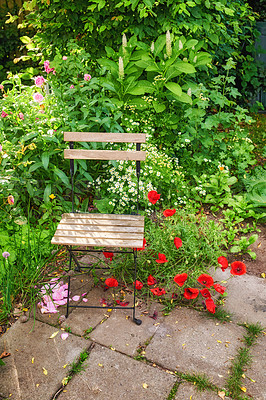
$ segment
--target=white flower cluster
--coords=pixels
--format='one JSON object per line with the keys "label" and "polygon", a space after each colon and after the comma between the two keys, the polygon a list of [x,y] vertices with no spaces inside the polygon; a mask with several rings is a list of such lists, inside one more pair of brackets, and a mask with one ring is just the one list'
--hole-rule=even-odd
{"label": "white flower cluster", "polygon": [[[125,209],[135,209],[136,205],[138,192],[137,190],[136,163],[133,161],[126,161],[120,160],[115,167],[110,161],[102,166],[106,172],[95,180],[94,185],[97,191],[101,192],[101,197],[105,197],[110,198],[109,204],[117,207],[118,210]],[[178,160],[174,160],[150,144],[142,145],[142,149],[147,151],[147,157],[145,162],[141,164],[139,187],[139,195],[140,203],[145,206],[149,214],[154,206],[148,202],[147,195],[149,191],[161,189],[164,185],[169,189],[169,184],[175,187],[183,178],[182,168],[178,166]],[[130,144],[126,147],[129,151],[133,148],[134,144]],[[182,203],[183,201],[181,198],[177,200]],[[162,191],[160,200],[162,200],[163,191]],[[164,183],[165,180],[168,184]]]}

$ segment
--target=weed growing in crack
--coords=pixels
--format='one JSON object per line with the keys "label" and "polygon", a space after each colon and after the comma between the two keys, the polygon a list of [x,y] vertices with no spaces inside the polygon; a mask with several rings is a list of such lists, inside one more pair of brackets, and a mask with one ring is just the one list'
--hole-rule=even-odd
{"label": "weed growing in crack", "polygon": [[243,390],[242,381],[243,374],[246,368],[251,364],[252,358],[250,354],[250,350],[251,346],[255,344],[256,340],[263,330],[262,326],[259,323],[255,324],[239,324],[247,329],[247,333],[244,337],[243,340],[245,344],[245,347],[239,349],[235,358],[232,363],[231,370],[231,374],[227,382],[227,387],[229,391],[230,396],[237,400],[244,400],[247,398],[240,396]]}

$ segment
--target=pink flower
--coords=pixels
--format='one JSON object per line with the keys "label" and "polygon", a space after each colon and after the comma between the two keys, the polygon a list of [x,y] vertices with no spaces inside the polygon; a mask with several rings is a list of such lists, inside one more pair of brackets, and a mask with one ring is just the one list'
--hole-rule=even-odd
{"label": "pink flower", "polygon": [[0,143],[0,152],[2,152],[2,145]]}
{"label": "pink flower", "polygon": [[91,75],[89,74],[85,74],[84,77],[85,82],[86,81],[90,81],[91,79]]}
{"label": "pink flower", "polygon": [[0,86],[0,90],[4,90],[4,87],[1,83]]}
{"label": "pink flower", "polygon": [[63,56],[62,58],[64,61],[67,60],[67,56]]}
{"label": "pink flower", "polygon": [[4,111],[2,111],[1,116],[2,117],[4,118],[8,116],[8,114]]}
{"label": "pink flower", "polygon": [[14,203],[14,197],[11,195],[9,195],[7,199],[9,205],[13,205]]}
{"label": "pink flower", "polygon": [[37,92],[33,94],[33,97],[34,101],[39,102],[39,103],[43,101],[44,99],[43,95],[41,93]]}
{"label": "pink flower", "polygon": [[55,72],[54,68],[50,68],[50,64],[48,60],[46,60],[45,62],[44,60],[44,63],[45,73],[46,71],[49,75],[50,72],[54,72],[52,73],[55,74]]}
{"label": "pink flower", "polygon": [[74,85],[72,84],[70,87],[70,89],[74,89]]}
{"label": "pink flower", "polygon": [[19,113],[19,118],[22,120],[24,120],[24,116],[22,112]]}
{"label": "pink flower", "polygon": [[3,252],[2,255],[6,260],[10,255],[10,253],[8,252]]}
{"label": "pink flower", "polygon": [[42,76],[38,76],[34,78],[35,82],[35,84],[37,87],[41,87],[45,81],[44,77]]}

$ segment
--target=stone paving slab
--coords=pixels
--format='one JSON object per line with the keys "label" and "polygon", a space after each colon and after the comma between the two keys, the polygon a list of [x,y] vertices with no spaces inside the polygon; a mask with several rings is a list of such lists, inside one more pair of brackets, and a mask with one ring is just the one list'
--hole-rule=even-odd
{"label": "stone paving slab", "polygon": [[172,311],[170,315],[166,317],[164,322],[160,325],[150,343],[146,349],[146,358],[151,361],[171,370],[177,370],[181,372],[205,374],[218,386],[222,387],[226,381],[231,363],[230,359],[235,355],[237,350],[241,345],[241,339],[245,333],[245,329],[232,323],[225,324],[217,322],[217,320],[211,320],[194,310],[179,308]]}
{"label": "stone paving slab", "polygon": [[142,320],[142,325],[136,325],[132,320],[132,310],[119,310],[113,310],[109,318],[103,323],[97,326],[95,330],[91,333],[90,338],[94,341],[107,347],[112,347],[121,352],[128,355],[133,356],[137,354],[137,349],[153,336],[160,324],[158,318],[156,321],[148,316],[143,314],[136,308],[136,317]]}
{"label": "stone paving slab", "polygon": [[[199,392],[192,384],[185,382],[186,383],[181,383],[179,386],[175,397],[174,400],[221,400],[221,397],[218,396],[218,394],[212,391],[208,391],[206,390],[202,392]],[[228,400],[230,398],[226,397],[225,396],[224,400]]]}
{"label": "stone paving slab", "polygon": [[266,280],[252,275],[232,276],[230,273],[230,268],[224,271],[224,272],[220,269],[215,270],[214,279],[220,281],[227,281],[221,284],[227,288],[227,294],[224,309],[233,314],[235,320],[239,322],[255,323],[259,322],[264,326],[266,326]]}
{"label": "stone paving slab", "polygon": [[96,344],[90,355],[85,371],[74,376],[66,387],[64,392],[59,395],[58,400],[128,400],[166,400],[176,380],[174,376],[158,369],[111,350]]}
{"label": "stone paving slab", "polygon": [[70,335],[65,341],[60,338],[62,330],[52,339],[48,339],[52,334],[59,330],[51,326],[31,319],[26,323],[22,323],[19,319],[0,339],[0,353],[4,350],[12,354],[4,359],[6,366],[1,366],[0,371],[0,397],[9,398],[9,396],[14,400],[50,400],[56,391],[60,388],[62,379],[67,376],[70,368],[70,363],[74,362],[82,351],[89,348],[91,342],[81,338]]}
{"label": "stone paving slab", "polygon": [[[252,396],[256,400],[266,400],[266,335],[262,335],[264,336],[259,338],[257,344],[251,347],[250,353],[252,357],[252,361],[251,368],[247,369],[245,373],[246,378],[243,381],[243,386],[247,388],[247,394]],[[251,379],[255,381],[256,382],[252,382]]]}
{"label": "stone paving slab", "polygon": [[[91,328],[95,328],[101,321],[110,316],[110,311],[108,311],[108,307],[104,307],[101,309],[79,308],[75,308],[66,320],[62,325],[62,327],[67,326],[71,328],[71,332],[80,336],[84,335],[85,331]],[[100,306],[100,300],[103,295],[103,291],[99,288],[93,288],[84,298],[88,299],[88,302],[85,303],[81,301],[77,304],[81,305],[91,305]]]}

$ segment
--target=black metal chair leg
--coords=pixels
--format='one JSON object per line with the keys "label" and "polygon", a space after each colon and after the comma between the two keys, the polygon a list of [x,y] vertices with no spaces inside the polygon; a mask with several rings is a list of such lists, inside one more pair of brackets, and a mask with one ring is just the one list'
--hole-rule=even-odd
{"label": "black metal chair leg", "polygon": [[135,310],[136,304],[135,306],[136,300],[136,286],[137,268],[137,250],[133,250],[134,258],[134,292],[133,292],[134,294],[133,299],[134,303],[133,308],[133,322],[137,324],[137,325],[141,325],[143,321],[135,317]]}
{"label": "black metal chair leg", "polygon": [[[65,315],[67,319],[69,312],[69,303],[70,287],[70,283],[71,277],[69,273],[68,278],[68,284],[67,301],[67,306],[66,315]],[[68,272],[72,271],[71,270],[72,264],[72,255],[70,251],[69,256],[69,270]]]}

